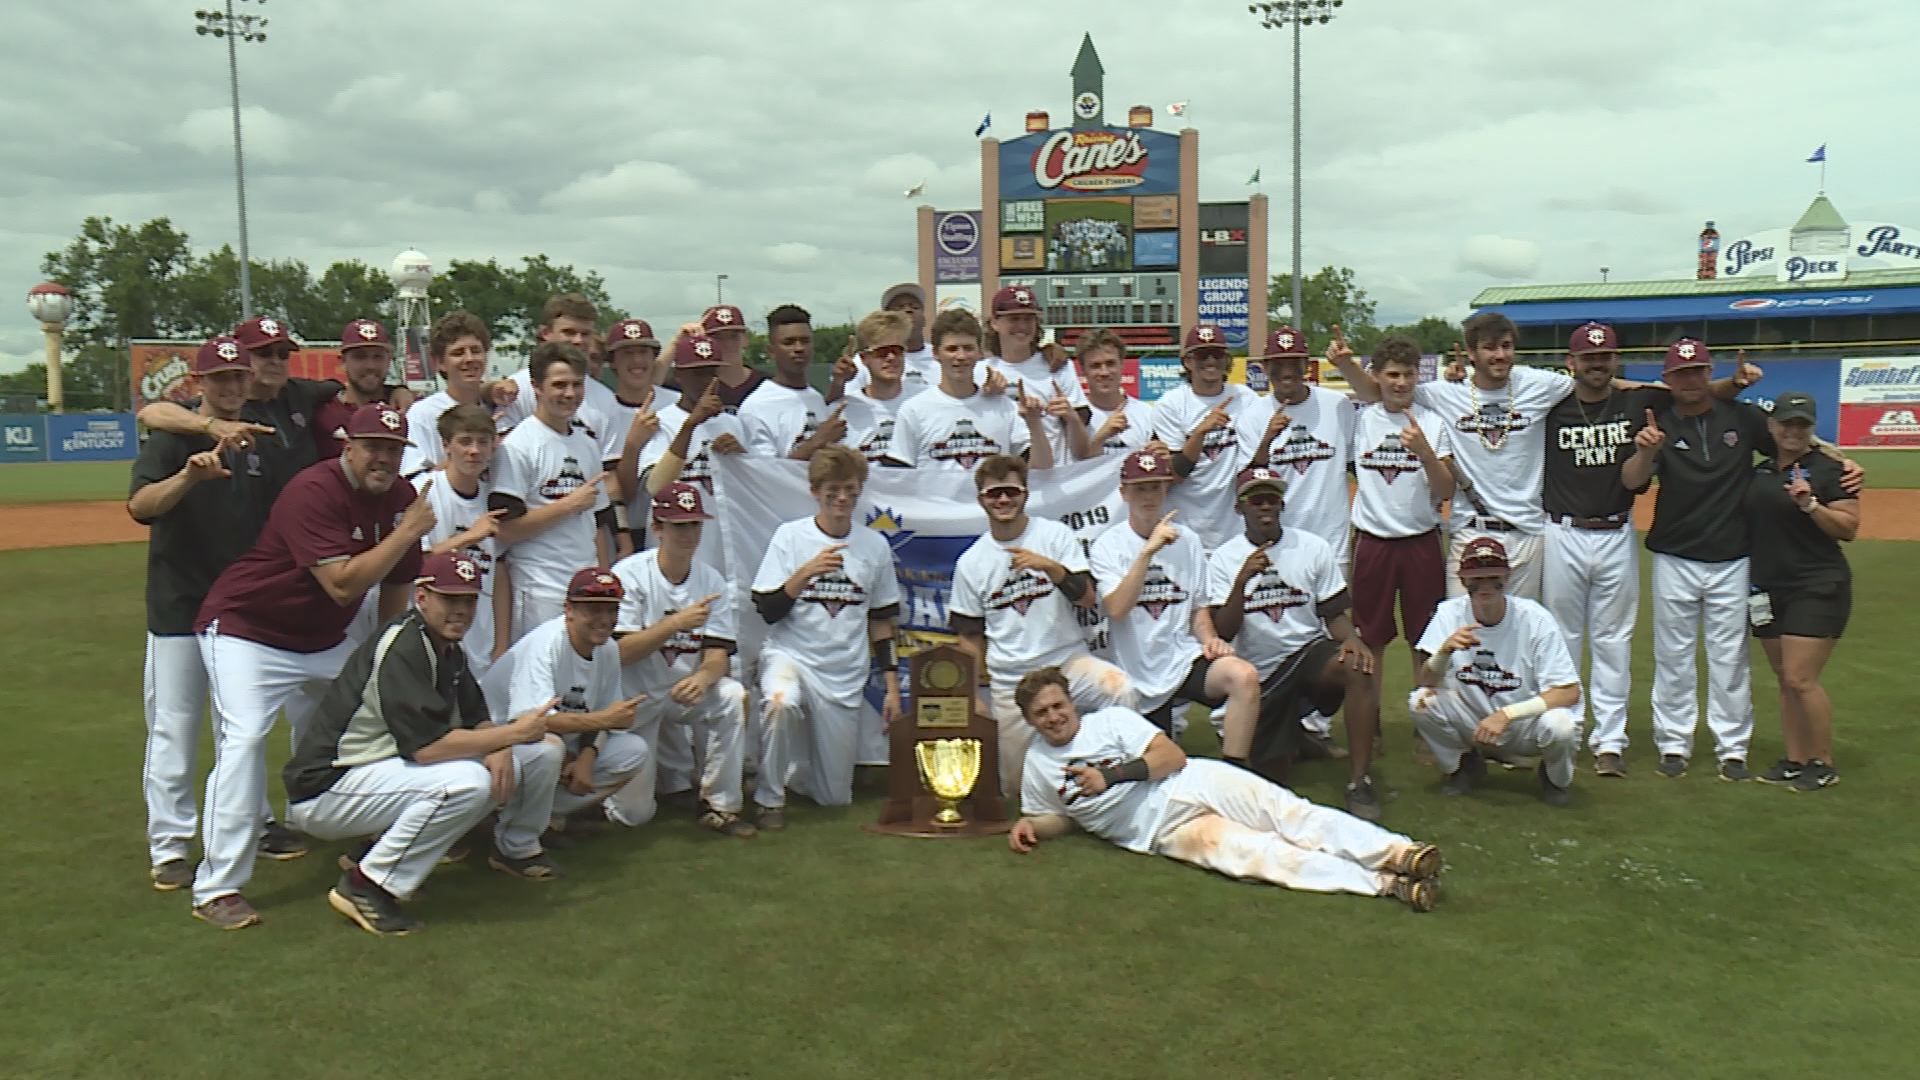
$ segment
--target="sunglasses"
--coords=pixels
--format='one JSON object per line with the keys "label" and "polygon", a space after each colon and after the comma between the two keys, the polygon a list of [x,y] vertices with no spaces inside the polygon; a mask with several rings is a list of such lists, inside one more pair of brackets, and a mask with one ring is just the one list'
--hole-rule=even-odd
{"label": "sunglasses", "polygon": [[981,497],[987,501],[1016,500],[1025,496],[1027,489],[1020,486],[1007,485],[988,488],[981,492]]}
{"label": "sunglasses", "polygon": [[877,359],[899,359],[904,357],[905,353],[904,347],[899,345],[889,345],[870,348],[863,351],[863,355]]}

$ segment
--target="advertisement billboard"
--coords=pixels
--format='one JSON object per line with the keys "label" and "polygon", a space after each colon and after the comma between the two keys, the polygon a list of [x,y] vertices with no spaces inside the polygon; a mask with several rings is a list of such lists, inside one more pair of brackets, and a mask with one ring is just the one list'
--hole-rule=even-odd
{"label": "advertisement billboard", "polygon": [[1178,245],[1179,233],[1175,231],[1159,231],[1155,232],[1140,232],[1135,234],[1133,260],[1137,268],[1172,268],[1178,265]]}
{"label": "advertisement billboard", "polygon": [[1001,241],[1001,269],[1006,270],[1043,270],[1046,266],[1046,250],[1043,235],[1036,234],[1023,236],[1002,236]]}
{"label": "advertisement billboard", "polygon": [[1164,195],[1160,196],[1144,196],[1133,199],[1134,230],[1173,229],[1178,226],[1178,196]]}
{"label": "advertisement billboard", "polygon": [[[1850,447],[1920,447],[1920,355],[1869,359],[1844,359],[1839,362],[1839,445]],[[1769,384],[1774,368],[1781,365],[1768,366]]]}
{"label": "advertisement billboard", "polygon": [[1035,233],[1044,232],[1046,227],[1045,201],[1037,199],[1003,200],[1001,207],[1001,233]]}
{"label": "advertisement billboard", "polygon": [[1199,305],[1195,321],[1215,323],[1225,334],[1230,349],[1246,349],[1249,341],[1250,295],[1249,278],[1243,273],[1236,276],[1222,276],[1202,277],[1199,282]]}
{"label": "advertisement billboard", "polygon": [[0,463],[39,462],[47,460],[45,418],[37,414],[0,414]]}
{"label": "advertisement billboard", "polygon": [[[201,342],[187,342],[144,340],[133,342],[130,347],[130,385],[133,390],[133,408],[136,413],[146,403],[162,400],[185,401],[195,396],[187,381],[192,359]],[[289,376],[312,379],[342,379],[338,342],[309,342],[289,359]]]}
{"label": "advertisement billboard", "polygon": [[1198,210],[1199,252],[1199,272],[1203,275],[1247,275],[1249,267],[1249,208],[1247,202],[1201,204]]}
{"label": "advertisement billboard", "polygon": [[979,281],[981,277],[981,224],[979,211],[946,211],[935,214],[935,282],[958,283]]}
{"label": "advertisement billboard", "polygon": [[82,413],[50,415],[46,418],[48,457],[54,461],[98,461],[131,460],[137,456],[139,446],[133,414],[112,414]]}
{"label": "advertisement billboard", "polygon": [[1050,273],[1100,273],[1129,270],[1132,265],[1132,208],[1127,198],[1090,198],[1073,200],[1053,199],[1045,202],[1046,244],[1046,270]]}
{"label": "advertisement billboard", "polygon": [[1098,128],[1040,132],[1006,141],[999,148],[999,185],[1002,199],[1024,199],[1116,195],[1176,195],[1179,185],[1179,137],[1146,129]]}

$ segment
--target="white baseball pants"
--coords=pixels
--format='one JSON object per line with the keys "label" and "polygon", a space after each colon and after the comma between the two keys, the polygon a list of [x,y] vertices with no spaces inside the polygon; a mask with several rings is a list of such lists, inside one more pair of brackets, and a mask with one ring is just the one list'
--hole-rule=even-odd
{"label": "white baseball pants", "polygon": [[1169,780],[1167,815],[1152,844],[1157,853],[1238,879],[1262,881],[1297,890],[1377,896],[1389,890],[1394,875],[1378,869],[1399,849],[1412,843],[1409,839],[1343,812],[1315,804],[1248,771],[1217,760],[1190,758],[1181,772]]}
{"label": "white baseball pants", "polygon": [[755,789],[755,803],[766,808],[785,807],[787,787],[793,787],[823,806],[849,805],[852,800],[852,784],[860,711],[866,707],[863,698],[848,703],[829,696],[800,662],[784,652],[768,648],[760,656],[760,701],[763,730],[762,754]]}
{"label": "white baseball pants", "polygon": [[289,824],[319,839],[338,840],[374,835],[378,838],[359,862],[361,872],[400,901],[412,897],[448,850],[482,820],[491,808],[491,775],[483,763],[470,759],[421,765],[396,757],[348,769],[327,792],[289,808]]}
{"label": "white baseball pants", "polygon": [[190,635],[158,635],[147,634],[143,681],[144,708],[147,732],[142,782],[147,811],[147,831],[150,865],[188,858],[199,815],[194,790],[200,725],[207,709],[208,683],[197,637]]}
{"label": "white baseball pants", "polygon": [[[1068,681],[1070,697],[1082,713],[1112,706],[1136,707],[1137,695],[1129,676],[1118,667],[1087,654],[1079,654],[1059,666]],[[999,759],[1003,798],[1019,799],[1024,758],[1034,733],[1015,702],[1014,693],[1019,672],[1013,681],[994,680],[990,694],[991,712],[999,728]]]}
{"label": "white baseball pants", "polygon": [[551,822],[560,773],[565,757],[565,748],[560,736],[549,734],[541,742],[514,745],[510,750],[515,770],[515,786],[507,802],[501,805],[494,832],[495,850],[509,858],[529,858],[541,852],[540,836]]}
{"label": "white baseball pants", "polygon": [[[1534,717],[1512,721],[1492,749],[1495,756],[1540,758],[1550,781],[1563,789],[1571,784],[1579,742],[1579,718],[1572,710],[1555,708]],[[1408,708],[1417,732],[1427,741],[1442,772],[1450,774],[1458,770],[1461,758],[1469,751],[1481,749],[1474,737],[1478,725],[1485,717],[1453,691],[1417,688],[1410,694]]]}
{"label": "white baseball pants", "polygon": [[1465,595],[1465,588],[1456,573],[1467,543],[1476,538],[1489,537],[1500,542],[1505,549],[1512,569],[1505,590],[1508,596],[1520,596],[1539,601],[1542,589],[1543,536],[1514,530],[1492,531],[1477,528],[1463,523],[1449,533],[1449,556],[1446,569],[1446,585],[1448,598]]}
{"label": "white baseball pants", "polygon": [[380,625],[379,612],[381,586],[377,584],[367,590],[358,609],[346,632],[346,639],[356,646],[374,635]]}
{"label": "white baseball pants", "polygon": [[1704,626],[1708,673],[1707,723],[1714,737],[1718,760],[1746,759],[1753,730],[1748,633],[1749,564],[1747,558],[1715,563],[1698,562],[1656,552],[1653,556],[1652,583],[1655,670],[1652,703],[1656,747],[1660,753],[1690,757],[1699,714],[1695,652]]}
{"label": "white baseball pants", "polygon": [[1543,571],[1544,604],[1559,624],[1577,671],[1580,667],[1583,644],[1591,643],[1591,673],[1582,688],[1594,722],[1588,741],[1593,753],[1624,753],[1629,743],[1627,732],[1627,704],[1631,683],[1631,644],[1638,613],[1639,583],[1636,534],[1630,524],[1615,530],[1585,530],[1550,521],[1546,534]]}
{"label": "white baseball pants", "polygon": [[204,856],[194,878],[193,903],[197,906],[242,890],[250,880],[267,807],[266,736],[283,707],[296,743],[302,725],[353,651],[347,640],[319,653],[296,653],[221,634],[217,621],[197,638],[209,681],[215,726],[215,761],[207,783],[202,831]]}
{"label": "white baseball pants", "polygon": [[532,629],[564,614],[565,589],[555,590],[522,584],[516,580],[512,583],[510,641],[516,643]]}
{"label": "white baseball pants", "polygon": [[666,729],[681,729],[675,743],[680,747],[697,742],[701,770],[700,787],[703,800],[713,809],[734,814],[742,809],[741,783],[745,733],[744,712],[745,689],[735,679],[722,677],[695,705],[683,706],[664,693],[640,704],[631,730],[656,749],[653,759],[606,801],[606,815],[611,821],[636,828],[655,817],[661,774],[669,769],[663,736]]}

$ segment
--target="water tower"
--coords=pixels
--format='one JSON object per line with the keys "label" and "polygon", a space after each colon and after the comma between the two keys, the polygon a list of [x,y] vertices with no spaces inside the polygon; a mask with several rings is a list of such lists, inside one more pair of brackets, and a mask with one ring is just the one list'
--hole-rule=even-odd
{"label": "water tower", "polygon": [[419,392],[430,392],[437,388],[436,374],[428,361],[428,342],[431,324],[428,293],[433,277],[432,264],[426,255],[410,247],[396,256],[388,272],[396,294],[396,324],[395,333],[404,384]]}

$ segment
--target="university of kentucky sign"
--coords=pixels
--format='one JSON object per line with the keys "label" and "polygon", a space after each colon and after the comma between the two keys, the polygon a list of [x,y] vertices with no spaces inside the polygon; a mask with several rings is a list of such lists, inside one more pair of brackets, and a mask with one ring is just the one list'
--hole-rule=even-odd
{"label": "university of kentucky sign", "polygon": [[1179,185],[1179,137],[1146,129],[1104,128],[1088,130],[1058,130],[1032,134],[1000,144],[999,156],[1001,199],[1023,199],[1107,195],[1148,195],[1177,193]]}

